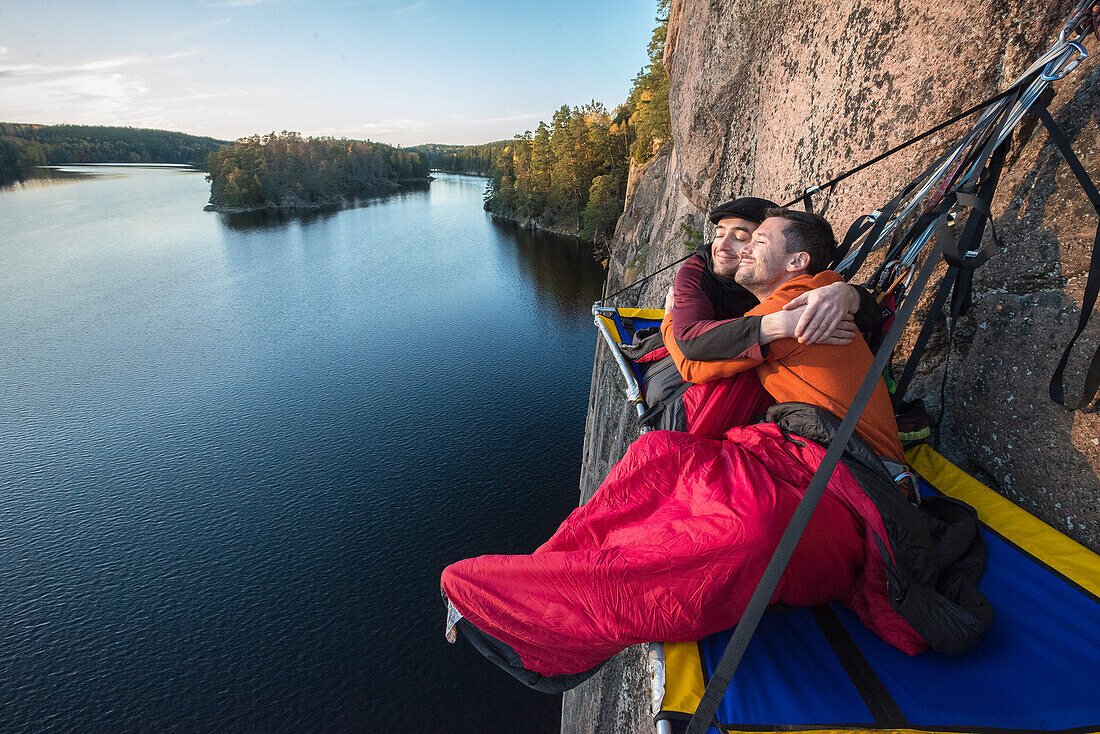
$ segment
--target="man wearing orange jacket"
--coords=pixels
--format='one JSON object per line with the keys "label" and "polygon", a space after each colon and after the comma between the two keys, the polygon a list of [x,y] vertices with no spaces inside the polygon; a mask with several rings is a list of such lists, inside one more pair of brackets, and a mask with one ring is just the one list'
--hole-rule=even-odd
{"label": "man wearing orange jacket", "polygon": [[[749,240],[769,209],[776,208],[775,203],[758,197],[742,197],[725,202],[710,212],[709,219],[716,227],[713,243],[701,247],[682,265],[666,298],[665,310],[670,316],[671,327],[662,334],[667,347],[696,362],[765,355],[769,343],[782,338],[798,338],[800,342],[840,345],[849,343],[856,335],[856,327],[867,332],[881,325],[882,315],[876,300],[864,289],[838,281],[806,292],[775,313],[762,316],[747,314],[760,300],[733,278],[739,262],[739,248]],[[727,429],[750,421],[771,403],[752,371],[731,377],[710,380],[692,388],[686,431],[716,439]]]}
{"label": "man wearing orange jacket", "polygon": [[681,266],[665,302],[665,311],[672,311],[673,334],[677,346],[689,359],[702,361],[731,358],[764,346],[778,338],[793,337],[808,343],[844,344],[855,336],[854,322],[864,332],[879,326],[882,320],[880,307],[866,290],[839,282],[810,291],[791,302],[782,312],[763,318],[745,314],[759,302],[757,298],[734,278],[741,245],[748,241],[768,210],[778,208],[774,202],[756,197],[742,197],[723,203],[710,212],[709,219],[717,227],[712,243],[701,247]]}
{"label": "man wearing orange jacket", "polygon": [[[662,322],[662,332],[666,346],[685,380],[695,383],[706,383],[754,370],[763,387],[777,402],[800,402],[815,405],[842,419],[873,359],[869,349],[860,338],[841,343],[814,343],[807,339],[783,338],[783,324],[790,324],[793,312],[784,310],[789,304],[804,302],[807,294],[820,287],[843,283],[841,276],[825,269],[837,246],[829,223],[819,216],[791,210],[770,209],[761,224],[737,246],[736,264],[716,246],[716,267],[720,256],[725,261],[721,267],[761,302],[746,312],[745,319],[757,322],[762,342],[730,358],[702,360],[686,357],[674,333],[675,310]],[[904,461],[889,396],[881,380],[857,426],[857,432],[880,456],[898,462]],[[718,223],[720,233],[727,220]]]}

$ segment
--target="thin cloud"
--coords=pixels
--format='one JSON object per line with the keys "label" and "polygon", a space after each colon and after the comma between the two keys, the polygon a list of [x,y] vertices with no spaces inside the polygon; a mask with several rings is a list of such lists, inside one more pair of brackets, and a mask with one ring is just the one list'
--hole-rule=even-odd
{"label": "thin cloud", "polygon": [[226,7],[242,7],[262,4],[263,0],[227,0]]}
{"label": "thin cloud", "polygon": [[531,121],[538,120],[544,117],[544,113],[534,112],[528,112],[524,113],[519,113],[500,117],[471,120],[469,124],[491,124],[503,122]]}
{"label": "thin cloud", "polygon": [[148,93],[149,88],[140,80],[117,74],[88,74],[51,79],[37,80],[31,83],[14,83],[0,88],[0,106],[15,113],[15,117],[30,119],[51,118],[96,119],[127,111],[136,100]]}
{"label": "thin cloud", "polygon": [[361,130],[368,132],[389,132],[415,130],[425,129],[429,127],[429,123],[420,120],[395,118],[382,121],[378,123],[364,123],[359,126]]}
{"label": "thin cloud", "polygon": [[172,60],[197,54],[199,49],[192,49],[187,51],[158,56],[148,56],[144,54],[134,54],[68,65],[23,64],[0,66],[0,78],[24,77],[35,76],[43,77],[90,72],[101,72],[129,66],[136,66]]}
{"label": "thin cloud", "polygon": [[13,117],[29,119],[57,119],[99,122],[132,116],[140,112],[139,105],[148,99],[152,88],[158,85],[153,81],[163,76],[163,68],[160,74],[147,67],[199,53],[196,49],[159,55],[131,54],[67,64],[10,63],[0,65],[0,78],[5,82],[0,87],[0,108]]}

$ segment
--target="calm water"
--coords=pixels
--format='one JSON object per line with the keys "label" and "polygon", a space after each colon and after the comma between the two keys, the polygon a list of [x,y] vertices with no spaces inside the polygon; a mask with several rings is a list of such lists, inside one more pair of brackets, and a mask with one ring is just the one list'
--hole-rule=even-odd
{"label": "calm water", "polygon": [[443,176],[425,190],[351,210],[283,222],[202,212],[209,191],[202,175],[179,169],[93,168],[94,174],[0,190],[0,731],[314,731],[548,732],[558,730],[560,699],[527,691],[466,646],[444,643],[437,575],[448,562],[480,553],[529,552],[546,538],[576,503],[583,426],[595,339],[589,313],[603,277],[587,252],[572,243],[494,226],[481,209],[483,179]]}

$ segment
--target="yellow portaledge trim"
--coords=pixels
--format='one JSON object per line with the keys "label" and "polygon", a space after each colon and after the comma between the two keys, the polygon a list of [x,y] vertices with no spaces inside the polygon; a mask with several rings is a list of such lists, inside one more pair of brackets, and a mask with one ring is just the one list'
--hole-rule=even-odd
{"label": "yellow portaledge trim", "polygon": [[662,703],[662,710],[692,713],[697,709],[705,688],[698,645],[694,642],[664,643],[665,669],[665,690]]}
{"label": "yellow portaledge trim", "polygon": [[640,318],[661,321],[665,313],[663,309],[626,308],[619,308],[618,312],[621,317],[630,318]]}
{"label": "yellow portaledge trim", "polygon": [[619,330],[618,326],[611,318],[600,315],[598,318],[602,321],[609,334],[613,336],[617,343],[621,344],[625,341],[623,335]]}
{"label": "yellow portaledge trim", "polygon": [[[664,318],[664,310],[660,309],[621,308],[617,310],[621,318],[639,318],[660,321]],[[619,344],[629,343],[624,334],[620,331],[618,326],[610,317],[599,315],[598,317],[607,329],[614,337]]]}
{"label": "yellow portaledge trim", "polygon": [[906,455],[909,465],[922,477],[946,495],[963,501],[975,508],[981,521],[991,529],[1041,562],[1054,569],[1094,595],[1100,596],[1100,557],[969,476],[926,445],[920,445],[909,450]]}

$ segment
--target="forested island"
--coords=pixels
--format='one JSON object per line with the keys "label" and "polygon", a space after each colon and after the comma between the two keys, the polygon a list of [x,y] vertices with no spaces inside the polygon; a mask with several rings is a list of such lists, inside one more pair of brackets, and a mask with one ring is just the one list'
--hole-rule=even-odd
{"label": "forested island", "polygon": [[431,143],[414,146],[407,149],[418,153],[425,158],[431,169],[454,173],[464,173],[487,176],[494,160],[510,143],[510,141],[498,141],[479,145],[448,145]]}
{"label": "forested island", "polygon": [[212,138],[156,129],[79,125],[43,125],[19,123],[0,123],[0,181],[23,179],[30,175],[36,166],[47,165],[100,163],[142,163],[203,165],[208,154],[228,143]]}
{"label": "forested island", "polygon": [[261,136],[255,134],[207,155],[207,179],[211,184],[210,210],[239,211],[262,209],[311,209],[341,206],[361,197],[391,193],[407,186],[422,185],[428,180],[429,166],[419,153],[379,143],[345,139],[302,137],[299,133],[285,131]]}

